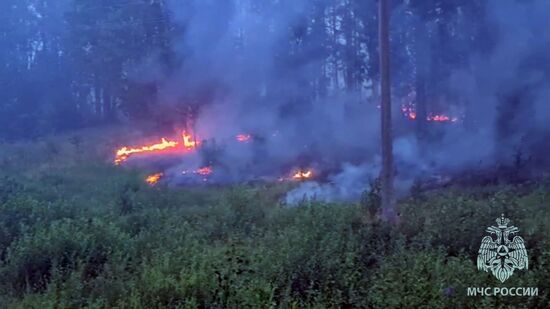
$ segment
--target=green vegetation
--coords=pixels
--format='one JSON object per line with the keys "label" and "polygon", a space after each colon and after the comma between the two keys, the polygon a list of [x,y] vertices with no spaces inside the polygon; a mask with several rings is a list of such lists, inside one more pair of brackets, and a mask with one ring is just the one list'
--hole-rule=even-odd
{"label": "green vegetation", "polygon": [[[402,216],[398,227],[387,226],[373,219],[371,209],[376,202],[376,193],[365,194],[364,203],[370,205],[305,203],[297,207],[286,207],[278,202],[287,188],[279,184],[217,188],[170,188],[145,186],[140,172],[80,159],[54,161],[33,159],[31,164],[23,165],[21,155],[1,161],[0,184],[0,308],[7,308],[222,308],[373,307],[377,308],[550,307],[550,298],[546,291],[550,281],[549,210],[550,185],[542,183],[519,187],[500,187],[476,189],[447,189],[428,193],[416,192],[410,198],[400,202]],[[530,271],[517,271],[503,286],[540,287],[540,297],[466,297],[466,287],[502,286],[495,278],[476,269],[475,258],[484,231],[503,211],[511,218],[526,241],[530,260]],[[18,170],[14,166],[27,166]]]}

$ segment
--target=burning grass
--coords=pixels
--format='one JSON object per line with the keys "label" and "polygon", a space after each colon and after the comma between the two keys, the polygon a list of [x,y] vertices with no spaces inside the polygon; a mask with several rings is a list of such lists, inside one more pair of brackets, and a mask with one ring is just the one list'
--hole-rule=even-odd
{"label": "burning grass", "polygon": [[145,180],[146,182],[147,183],[151,185],[156,185],[163,176],[165,174],[161,173],[157,173],[155,174],[154,174],[147,176]]}
{"label": "burning grass", "polygon": [[293,180],[297,180],[301,181],[313,179],[314,174],[312,169],[308,169],[304,170],[298,170],[293,173],[292,178]]}
{"label": "burning grass", "polygon": [[[188,157],[192,155],[200,156],[202,150],[203,142],[197,140],[195,135],[183,131],[181,134],[181,140],[174,140],[163,137],[159,143],[147,144],[136,146],[125,146],[117,149],[115,153],[114,164],[119,166],[126,162],[131,156],[142,157],[147,165],[148,159],[155,158],[160,158],[176,154],[182,155],[179,160],[182,162],[186,162],[185,154]],[[219,171],[224,172],[224,169],[219,166],[206,165],[197,168],[181,170],[181,175],[190,176],[196,176],[200,178],[202,182],[207,183],[213,178],[213,183],[222,182],[218,176]],[[271,176],[273,183],[277,178],[280,182],[291,181],[305,181],[314,180],[316,174],[312,168],[307,169],[296,169],[292,171],[290,175],[278,176]],[[166,178],[166,173],[160,171],[145,177],[145,182],[153,186],[157,185]],[[236,135],[234,142],[245,144],[254,142],[252,135],[243,133]],[[263,178],[256,175],[252,175],[248,180]],[[196,184],[196,181],[189,180],[187,184]],[[179,177],[172,175],[171,179]],[[264,180],[270,177],[263,177]],[[207,144],[206,140],[203,144]]]}
{"label": "burning grass", "polygon": [[[514,275],[514,286],[534,286],[542,288],[550,286],[550,256],[548,234],[550,184],[486,187],[467,190],[448,189],[414,193],[411,198],[399,201],[402,214],[400,227],[390,227],[373,219],[361,204],[353,203],[330,203],[304,202],[298,207],[287,207],[280,203],[282,197],[297,182],[269,183],[250,185],[169,189],[162,185],[150,186],[142,180],[147,176],[137,169],[115,167],[111,162],[75,159],[63,160],[61,152],[52,164],[36,171],[33,164],[23,164],[21,157],[4,161],[0,178],[0,307],[43,308],[53,304],[75,304],[79,307],[131,307],[136,303],[148,308],[179,307],[345,307],[403,308],[428,307],[477,307],[480,299],[464,296],[465,287],[473,285],[488,286],[495,284],[491,275],[476,270],[475,259],[484,228],[504,211],[524,233],[531,260],[529,271]],[[550,297],[543,289],[538,298],[486,298],[486,306],[535,307],[550,307]],[[377,206],[376,196],[366,195],[366,204]],[[301,169],[287,175],[305,174],[309,169]]]}
{"label": "burning grass", "polygon": [[131,146],[126,146],[119,148],[116,152],[114,161],[115,165],[119,165],[127,161],[132,156],[140,154],[157,155],[163,155],[175,153],[185,153],[194,151],[199,144],[193,136],[185,131],[181,132],[181,140],[169,140],[166,138],[162,138],[160,142],[151,144],[129,147]]}
{"label": "burning grass", "polygon": [[[446,122],[455,123],[459,121],[458,117],[445,114],[429,113],[426,117],[426,121],[431,122],[439,122],[443,123]],[[414,104],[403,104],[401,107],[401,111],[403,115],[406,118],[412,121],[417,121],[417,112]]]}

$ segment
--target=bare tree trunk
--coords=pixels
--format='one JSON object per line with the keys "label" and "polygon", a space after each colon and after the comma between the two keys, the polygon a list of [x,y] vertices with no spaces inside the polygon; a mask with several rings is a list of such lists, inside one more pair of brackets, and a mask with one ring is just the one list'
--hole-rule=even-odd
{"label": "bare tree trunk", "polygon": [[389,10],[388,6],[389,0],[380,0],[379,13],[379,42],[380,46],[379,53],[380,60],[381,92],[381,120],[382,150],[381,190],[382,217],[385,221],[395,223],[397,219],[397,213],[395,209],[395,203],[393,191],[393,180],[394,176],[393,163],[392,127],[391,118],[391,101],[390,80],[389,19]]}
{"label": "bare tree trunk", "polygon": [[93,105],[94,103],[94,111],[96,115],[95,116],[99,119],[102,115],[102,103],[101,105],[102,99],[101,89],[99,79],[96,74],[94,77],[94,83],[93,87],[94,99]]}
{"label": "bare tree trunk", "polygon": [[428,92],[427,91],[427,78],[429,75],[431,63],[431,59],[429,59],[429,55],[426,51],[430,49],[427,46],[427,30],[425,24],[420,23],[414,28],[415,38],[414,44],[415,52],[416,80],[415,85],[416,97],[415,101],[416,121],[416,135],[420,150],[423,155],[426,150],[426,145],[428,132],[427,121],[428,114],[427,109]]}
{"label": "bare tree trunk", "polygon": [[416,112],[417,132],[417,138],[423,150],[424,144],[426,138],[427,130],[427,116],[428,118],[427,109],[427,97],[426,80],[423,69],[422,72],[418,72],[416,78],[416,84],[415,88],[416,92],[415,107]]}
{"label": "bare tree trunk", "polygon": [[103,105],[103,120],[110,121],[114,120],[114,113],[112,103],[112,98],[110,94],[110,92],[107,88],[103,88],[103,101],[102,99]]}

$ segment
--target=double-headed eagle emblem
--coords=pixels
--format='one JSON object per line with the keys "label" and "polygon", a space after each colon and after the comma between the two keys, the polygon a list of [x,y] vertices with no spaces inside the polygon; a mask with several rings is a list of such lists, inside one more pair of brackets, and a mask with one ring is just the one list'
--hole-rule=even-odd
{"label": "double-headed eagle emblem", "polygon": [[478,254],[477,263],[478,269],[486,272],[491,271],[494,276],[502,282],[508,279],[513,273],[515,269],[528,269],[528,258],[523,238],[515,235],[511,241],[510,236],[519,232],[518,228],[514,226],[508,226],[510,220],[502,215],[501,218],[496,219],[497,226],[491,226],[486,229],[487,232],[496,236],[494,239],[490,236],[485,236],[482,240]]}

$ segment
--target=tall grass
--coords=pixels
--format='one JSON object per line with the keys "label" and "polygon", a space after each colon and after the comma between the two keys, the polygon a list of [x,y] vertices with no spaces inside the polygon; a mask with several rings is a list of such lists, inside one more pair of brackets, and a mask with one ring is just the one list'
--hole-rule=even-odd
{"label": "tall grass", "polygon": [[[140,171],[115,168],[108,163],[74,159],[79,164],[60,164],[49,161],[28,163],[34,168],[39,163],[42,169],[29,172],[23,163],[23,158],[3,162],[7,167],[0,172],[0,308],[13,308],[284,308],[369,307],[380,308],[535,307],[550,308],[550,298],[547,293],[550,280],[550,228],[547,222],[550,217],[550,185],[540,184],[524,187],[498,187],[466,190],[450,189],[428,193],[415,193],[413,198],[400,201],[401,218],[399,227],[387,226],[372,218],[370,210],[358,204],[329,204],[313,202],[290,208],[278,202],[284,189],[276,185],[169,189],[161,186],[151,187],[143,183],[143,175]],[[541,296],[533,298],[478,298],[465,296],[467,286],[501,286],[494,277],[476,269],[475,260],[484,229],[504,212],[512,219],[526,241],[530,260],[530,270],[517,272],[504,285],[540,287]]]}

